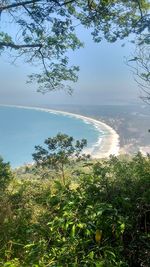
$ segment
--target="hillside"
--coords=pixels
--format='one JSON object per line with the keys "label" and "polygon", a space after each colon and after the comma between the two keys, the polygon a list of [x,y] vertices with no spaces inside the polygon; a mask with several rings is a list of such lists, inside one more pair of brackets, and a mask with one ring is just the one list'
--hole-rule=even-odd
{"label": "hillside", "polygon": [[1,215],[0,220],[0,266],[6,267],[30,267],[65,266],[128,267],[148,267],[150,264],[150,242],[149,238],[150,224],[150,156],[144,157],[139,153],[133,158],[122,157],[121,159],[112,156],[109,160],[94,161],[84,164],[80,162],[72,167],[66,167],[65,171],[66,181],[65,185],[62,184],[60,174],[55,171],[45,170],[39,169],[32,167],[21,168],[16,171],[11,171],[9,164],[5,164],[1,159],[0,164],[0,172],[1,192],[0,211]]}

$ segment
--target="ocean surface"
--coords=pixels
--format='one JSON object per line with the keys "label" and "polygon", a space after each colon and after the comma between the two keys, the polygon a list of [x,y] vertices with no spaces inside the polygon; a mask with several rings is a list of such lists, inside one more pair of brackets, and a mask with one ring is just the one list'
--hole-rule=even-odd
{"label": "ocean surface", "polygon": [[75,139],[79,139],[86,138],[88,142],[88,148],[93,147],[98,141],[100,137],[100,132],[91,124],[85,122],[81,119],[61,114],[50,113],[39,110],[19,108],[15,107],[8,107],[0,106],[0,154],[3,158],[5,162],[8,160],[13,168],[32,162],[32,153],[34,153],[34,149],[35,145],[43,145],[43,143],[46,138],[55,136],[59,132],[67,134],[74,137]]}

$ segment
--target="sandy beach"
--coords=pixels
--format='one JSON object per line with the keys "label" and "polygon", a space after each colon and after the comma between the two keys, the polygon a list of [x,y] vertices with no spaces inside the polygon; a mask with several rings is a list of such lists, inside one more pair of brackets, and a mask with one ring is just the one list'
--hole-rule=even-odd
{"label": "sandy beach", "polygon": [[13,107],[24,109],[31,109],[56,114],[63,114],[61,115],[72,117],[83,120],[86,123],[91,124],[99,131],[100,135],[99,139],[98,140],[93,147],[87,149],[86,148],[84,152],[90,154],[93,159],[96,158],[96,159],[101,158],[106,158],[110,156],[111,155],[115,155],[115,156],[119,155],[119,148],[120,150],[119,141],[119,136],[115,130],[111,127],[103,122],[100,121],[92,118],[81,115],[68,112],[51,109],[36,107],[21,106],[15,105],[2,105],[0,106]]}

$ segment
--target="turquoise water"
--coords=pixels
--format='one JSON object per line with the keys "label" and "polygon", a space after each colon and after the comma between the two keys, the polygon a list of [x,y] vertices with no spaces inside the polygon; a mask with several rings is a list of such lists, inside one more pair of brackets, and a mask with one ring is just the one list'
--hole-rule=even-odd
{"label": "turquoise water", "polygon": [[32,162],[32,154],[34,151],[34,145],[42,145],[44,141],[47,137],[55,136],[58,132],[65,133],[72,136],[76,139],[86,138],[88,142],[88,147],[92,147],[98,140],[100,135],[99,131],[91,124],[87,124],[83,122],[83,120],[73,117],[65,116],[67,115],[48,113],[43,111],[30,109],[25,109],[13,107],[4,107],[0,106],[0,154],[5,161],[9,161],[12,167],[16,167],[27,163]]}

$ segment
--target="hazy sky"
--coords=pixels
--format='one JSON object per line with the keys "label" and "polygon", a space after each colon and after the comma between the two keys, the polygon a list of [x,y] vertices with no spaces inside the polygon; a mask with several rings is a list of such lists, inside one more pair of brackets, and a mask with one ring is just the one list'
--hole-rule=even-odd
{"label": "hazy sky", "polygon": [[[56,92],[51,92],[44,95],[36,92],[37,87],[36,84],[26,84],[27,76],[36,70],[29,65],[18,62],[15,66],[10,64],[10,59],[6,56],[0,57],[0,103],[7,104],[24,104],[28,105],[50,104],[104,104],[108,103],[110,104],[134,102],[139,102],[139,89],[128,66],[125,63],[125,58],[131,55],[133,47],[128,41],[117,42],[113,44],[109,44],[105,40],[98,44],[94,43],[88,31],[80,30],[79,33],[80,37],[85,43],[85,47],[77,51],[70,54],[70,60],[71,64],[79,65],[80,69],[78,82],[73,85],[74,91],[72,96],[67,95],[67,93],[62,91]],[[126,43],[125,47],[121,47],[122,43]]]}

